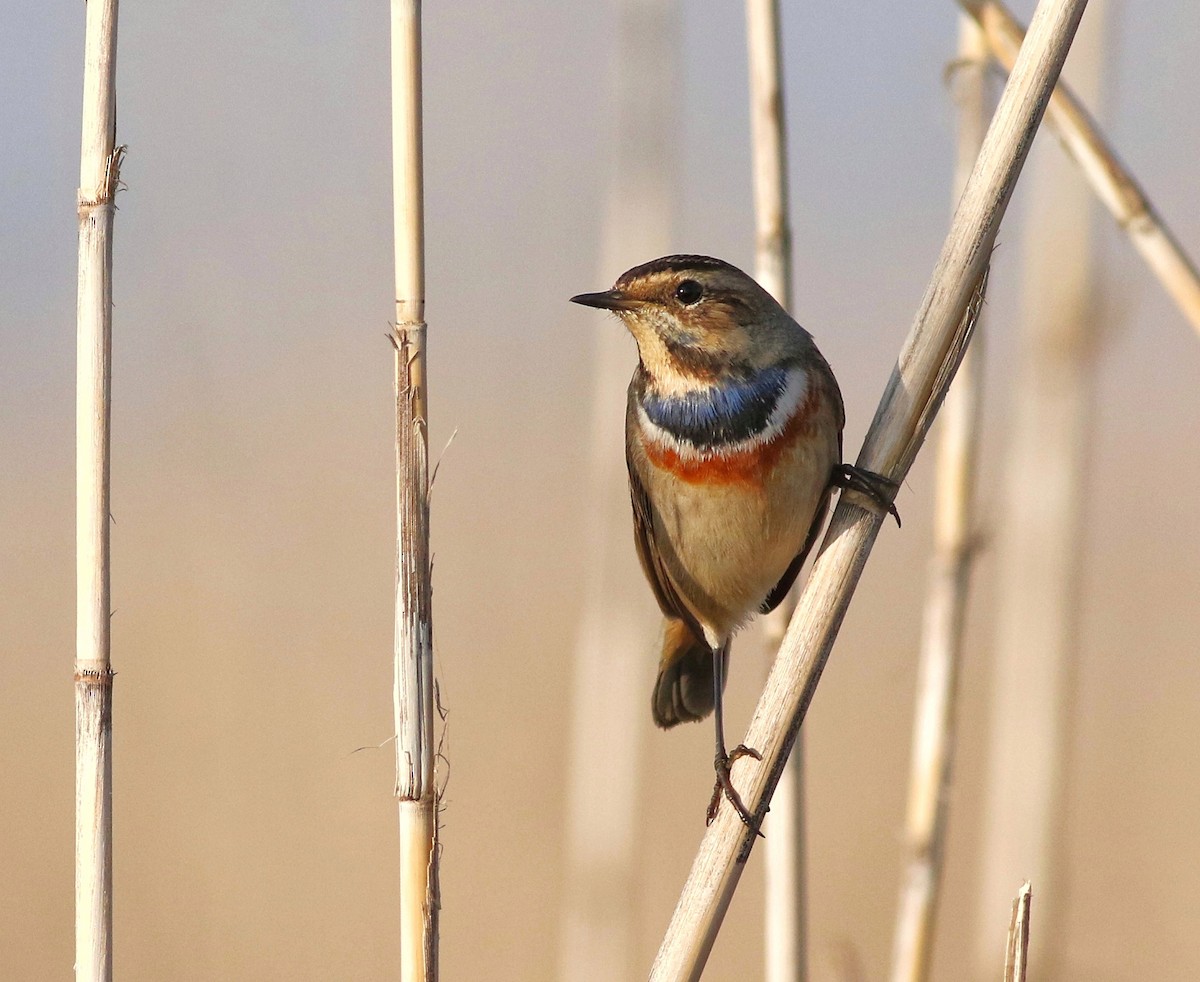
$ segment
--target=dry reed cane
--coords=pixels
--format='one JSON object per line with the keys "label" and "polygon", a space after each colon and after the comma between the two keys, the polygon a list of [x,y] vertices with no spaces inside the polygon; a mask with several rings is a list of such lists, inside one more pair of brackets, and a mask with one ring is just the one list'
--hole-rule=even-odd
{"label": "dry reed cane", "polygon": [[[589,474],[584,496],[588,516],[587,583],[575,646],[566,845],[566,867],[558,977],[577,982],[621,982],[635,977],[635,944],[638,929],[637,890],[637,833],[643,818],[636,808],[612,808],[612,802],[640,802],[647,714],[647,651],[661,622],[649,608],[647,587],[629,538],[629,479],[624,466],[625,419],[612,408],[623,404],[630,373],[629,344],[624,332],[605,329],[594,335],[592,424],[588,446]],[[613,177],[606,209],[601,268],[603,276],[669,250],[678,177],[678,136],[679,0],[620,0],[617,17],[617,133],[613,143]]]}
{"label": "dry reed cane", "polygon": [[[857,461],[859,466],[899,482],[906,475],[951,381],[969,337],[971,301],[981,285],[997,230],[1087,0],[1040,0],[1031,27],[959,206],[936,268]],[[881,515],[846,496],[839,503],[744,741],[762,752],[762,762],[743,757],[734,767],[734,782],[758,817],[764,814],[787,753],[807,709],[849,601],[881,523]],[[656,981],[699,978],[755,837],[729,808],[722,808],[704,837],[650,975]]]}
{"label": "dry reed cane", "polygon": [[431,575],[429,551],[429,490],[424,302],[424,255],[420,0],[391,0],[391,22],[396,325],[394,329],[396,421],[397,530],[394,700],[400,852],[401,979],[405,982],[425,982],[438,976],[438,849],[433,720],[434,706],[432,644]]}
{"label": "dry reed cane", "polygon": [[[978,337],[964,358],[944,405],[935,479],[934,548],[924,618],[906,822],[906,860],[897,914],[891,977],[894,982],[923,982],[929,975],[945,843],[955,736],[956,705],[970,573],[974,556],[974,491],[979,431],[982,355]],[[976,22],[965,15],[960,18],[959,48],[951,79],[960,114],[953,201],[960,197],[981,148],[993,101],[988,88],[986,43]]]}
{"label": "dry reed cane", "polygon": [[1026,982],[1030,931],[1031,897],[1031,886],[1028,881],[1023,884],[1012,906],[1012,914],[1009,928],[1003,982]]}
{"label": "dry reed cane", "polygon": [[[997,531],[995,639],[990,692],[991,730],[986,773],[986,816],[980,853],[980,923],[990,921],[1016,872],[1039,880],[1042,930],[1034,941],[1043,970],[1053,975],[1055,950],[1046,946],[1058,936],[1068,883],[1059,857],[1062,853],[1077,660],[1082,530],[1092,427],[1095,356],[1104,326],[1102,310],[1091,299],[1103,277],[1096,274],[1093,197],[1065,156],[1052,149],[1037,160],[1025,186],[1031,220],[1025,233],[1019,343],[1013,373],[1010,433],[1004,466],[1002,512]],[[1071,69],[1074,81],[1094,104],[1099,97],[1108,64],[1104,49],[1107,4],[1096,0],[1089,14],[1090,31],[1081,36],[1072,53]],[[977,965],[990,965],[995,940],[981,929],[977,942]]]}
{"label": "dry reed cane", "polygon": [[[623,403],[631,369],[628,339],[623,331],[603,330],[594,336],[589,478],[584,492],[589,523],[587,582],[575,651],[568,782],[566,867],[558,977],[576,982],[616,982],[634,977],[634,943],[637,935],[636,868],[637,835],[641,820],[637,808],[613,808],[611,803],[639,801],[644,754],[642,750],[648,706],[643,687],[648,683],[646,653],[660,621],[652,615],[643,577],[629,538],[628,479],[623,461],[624,417],[612,410]],[[614,173],[606,214],[602,268],[604,276],[669,249],[676,187],[679,183],[676,120],[678,116],[679,6],[677,0],[621,0],[618,16],[617,115]]]}
{"label": "dry reed cane", "polygon": [[[746,7],[752,158],[756,237],[755,241],[756,279],[786,310],[792,307],[791,270],[792,257],[788,199],[787,155],[781,56],[779,0],[747,0]],[[804,862],[803,735],[798,733],[772,799],[770,830],[765,845],[765,941],[767,982],[802,982],[807,977]],[[796,603],[794,591],[764,621],[763,632],[768,665],[776,655]]]}
{"label": "dry reed cane", "polygon": [[104,982],[112,978],[112,671],[110,661],[109,467],[112,283],[112,241],[116,193],[124,148],[115,145],[115,80],[118,0],[94,0],[87,4],[80,182],[78,193],[79,245],[77,312],[77,530],[77,644],[74,668],[76,719],[76,979],[82,982]]}
{"label": "dry reed cane", "polygon": [[[1079,166],[1093,190],[1129,237],[1147,264],[1196,331],[1200,332],[1200,273],[1170,231],[1130,172],[1122,164],[1081,102],[1066,84],[1059,83],[1046,114],[1047,124],[1057,135],[1066,151]],[[1007,71],[1011,69],[1024,37],[1022,26],[1003,5],[995,0],[959,0],[959,4],[981,24],[993,55]]]}

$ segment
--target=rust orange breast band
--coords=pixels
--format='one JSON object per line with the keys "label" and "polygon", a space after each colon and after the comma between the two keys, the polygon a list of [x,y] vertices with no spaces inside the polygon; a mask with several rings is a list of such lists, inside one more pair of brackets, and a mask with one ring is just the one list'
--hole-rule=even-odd
{"label": "rust orange breast band", "polygon": [[670,472],[683,481],[694,484],[744,484],[758,488],[762,487],[767,476],[773,469],[783,451],[797,441],[811,436],[820,404],[819,386],[813,386],[800,406],[777,437],[769,442],[755,445],[743,450],[730,452],[712,451],[701,454],[680,454],[675,448],[662,446],[643,438],[643,444],[649,463]]}

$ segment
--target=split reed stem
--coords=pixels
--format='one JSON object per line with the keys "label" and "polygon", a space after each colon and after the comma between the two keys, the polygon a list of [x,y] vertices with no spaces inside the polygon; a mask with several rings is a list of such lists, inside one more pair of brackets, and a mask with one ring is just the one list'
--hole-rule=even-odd
{"label": "split reed stem", "polygon": [[401,979],[405,982],[430,982],[438,977],[438,844],[433,721],[434,705],[429,514],[428,421],[426,377],[421,60],[421,6],[419,0],[391,0],[391,23],[396,322],[394,327],[396,424],[397,524],[394,703],[400,854]]}

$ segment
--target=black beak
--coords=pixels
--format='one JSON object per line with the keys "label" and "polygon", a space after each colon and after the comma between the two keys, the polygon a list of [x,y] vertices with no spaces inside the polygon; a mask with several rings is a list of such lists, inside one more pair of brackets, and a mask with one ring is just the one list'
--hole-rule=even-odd
{"label": "black beak", "polygon": [[622,311],[635,309],[640,303],[636,300],[629,297],[621,291],[615,289],[603,292],[581,294],[570,298],[570,302],[577,303],[585,306],[614,311]]}

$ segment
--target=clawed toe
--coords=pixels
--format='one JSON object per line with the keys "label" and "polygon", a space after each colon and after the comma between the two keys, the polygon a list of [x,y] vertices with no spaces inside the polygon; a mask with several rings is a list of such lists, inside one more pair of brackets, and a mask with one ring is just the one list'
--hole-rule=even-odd
{"label": "clawed toe", "polygon": [[870,499],[879,507],[894,517],[898,527],[901,527],[901,520],[893,499],[899,487],[897,483],[882,475],[848,464],[843,463],[834,468],[831,483],[838,488],[857,491]]}
{"label": "clawed toe", "polygon": [[731,781],[730,773],[732,764],[741,757],[750,757],[757,760],[762,760],[761,752],[739,743],[731,752],[718,754],[715,759],[716,782],[706,815],[706,824],[711,825],[717,815],[722,797],[726,798],[734,808],[742,822],[758,836],[763,837],[758,821],[745,805]]}

